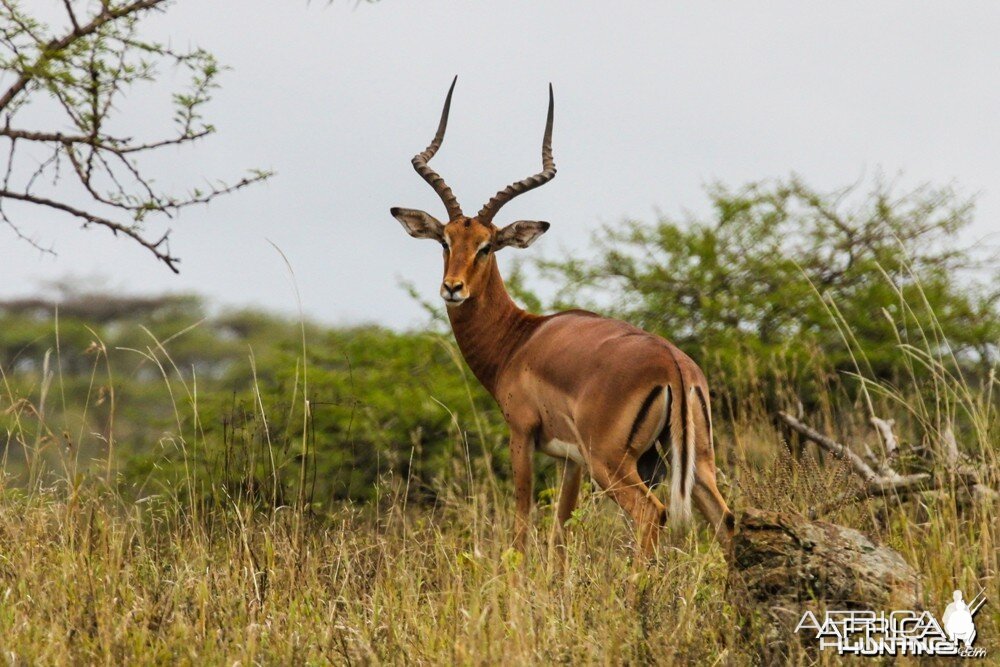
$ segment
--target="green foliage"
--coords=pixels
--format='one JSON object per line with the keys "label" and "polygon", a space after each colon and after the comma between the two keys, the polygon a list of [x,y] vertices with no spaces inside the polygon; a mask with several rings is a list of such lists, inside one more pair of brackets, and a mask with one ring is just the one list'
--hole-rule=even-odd
{"label": "green foliage", "polygon": [[[596,261],[582,262],[577,257],[539,263],[544,273],[562,287],[558,306],[583,304],[613,314],[668,337],[699,360],[712,375],[717,389],[737,391],[767,388],[777,374],[790,378],[798,389],[811,394],[837,372],[860,373],[874,379],[893,380],[910,371],[899,344],[927,342],[934,355],[953,356],[967,366],[987,366],[996,356],[1000,336],[999,287],[977,282],[988,263],[981,252],[957,247],[957,234],[970,223],[972,206],[950,190],[923,188],[900,196],[880,182],[865,196],[855,186],[830,195],[819,194],[794,177],[785,183],[754,184],[737,190],[716,186],[709,189],[712,211],[710,218],[679,221],[663,217],[655,223],[629,222],[603,228],[594,238]],[[925,342],[931,317],[939,321],[941,338]],[[749,367],[768,369],[747,380]]]}
{"label": "green foliage", "polygon": [[[434,334],[393,332],[379,327],[332,329],[253,311],[210,313],[196,296],[113,297],[63,291],[58,317],[48,299],[25,299],[0,303],[0,367],[4,375],[6,441],[0,444],[12,464],[29,473],[64,470],[67,456],[82,468],[98,465],[113,447],[118,482],[134,496],[175,488],[195,470],[198,488],[186,490],[198,497],[218,493],[218,489],[268,502],[291,502],[301,493],[316,501],[374,499],[384,477],[408,479],[412,497],[432,497],[455,475],[455,463],[469,453],[478,461],[492,461],[491,451],[501,448],[504,430],[489,398],[467,375],[449,337]],[[18,420],[33,412],[44,413],[47,433],[19,431]],[[459,428],[459,423],[475,426],[469,433]]]}

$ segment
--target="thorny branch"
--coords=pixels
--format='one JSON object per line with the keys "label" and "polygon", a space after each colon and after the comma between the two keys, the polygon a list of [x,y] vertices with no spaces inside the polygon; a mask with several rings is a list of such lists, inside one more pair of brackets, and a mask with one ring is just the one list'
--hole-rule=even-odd
{"label": "thorny branch", "polygon": [[[8,153],[0,194],[0,221],[37,248],[51,253],[25,234],[4,205],[8,200],[36,206],[80,220],[84,227],[102,227],[136,242],[177,273],[179,259],[169,251],[169,229],[161,234],[150,234],[143,226],[148,217],[158,214],[170,219],[183,208],[204,203],[270,177],[271,172],[255,170],[234,182],[217,182],[179,194],[160,191],[142,163],[143,156],[165,147],[191,144],[215,132],[215,128],[201,117],[201,109],[209,101],[221,68],[211,54],[201,49],[182,51],[140,39],[137,29],[141,20],[152,13],[165,11],[169,0],[102,0],[97,8],[70,0],[62,0],[67,22],[60,33],[34,19],[17,0],[0,0],[0,143],[6,142]],[[173,94],[175,129],[171,135],[144,139],[118,135],[109,130],[120,100],[138,84],[156,82],[158,64],[168,63],[186,70],[191,80],[188,90]],[[25,110],[46,107],[62,112],[63,126],[51,121],[47,127],[24,126]],[[67,164],[77,192],[57,186],[64,175],[61,166]],[[44,185],[48,192],[36,191]]]}

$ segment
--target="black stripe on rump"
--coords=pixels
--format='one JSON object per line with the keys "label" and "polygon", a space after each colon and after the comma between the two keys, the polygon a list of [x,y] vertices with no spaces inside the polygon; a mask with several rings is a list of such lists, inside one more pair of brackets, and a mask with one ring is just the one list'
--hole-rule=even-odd
{"label": "black stripe on rump", "polygon": [[630,446],[638,430],[645,419],[653,403],[662,392],[663,387],[658,385],[654,387],[644,400],[631,427],[626,444]]}
{"label": "black stripe on rump", "polygon": [[710,443],[712,440],[712,431],[711,420],[707,403],[707,400],[701,386],[696,386],[695,388],[699,396],[701,404],[704,419]]}
{"label": "black stripe on rump", "polygon": [[664,481],[667,469],[665,460],[658,445],[665,442],[668,452],[671,440],[670,435],[672,407],[672,398],[669,387],[666,391],[666,415],[663,428],[656,436],[656,442],[639,457],[637,463],[637,468],[641,478],[649,488]]}

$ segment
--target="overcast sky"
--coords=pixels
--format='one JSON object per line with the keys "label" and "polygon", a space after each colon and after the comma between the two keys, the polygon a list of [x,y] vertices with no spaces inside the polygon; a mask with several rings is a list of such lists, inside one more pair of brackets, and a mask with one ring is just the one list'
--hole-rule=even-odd
{"label": "overcast sky", "polygon": [[[717,181],[732,185],[797,173],[819,190],[834,189],[881,172],[904,184],[954,184],[979,199],[975,236],[1000,228],[1000,4],[884,2],[667,2],[384,0],[376,5],[290,0],[178,0],[165,16],[149,21],[155,36],[206,47],[231,68],[206,115],[220,133],[156,166],[159,181],[199,185],[200,176],[239,175],[244,167],[273,168],[278,176],[266,184],[185,213],[174,225],[173,249],[184,261],[177,277],[139,247],[100,231],[82,232],[68,219],[35,210],[25,231],[54,244],[58,257],[43,256],[1,229],[0,296],[29,293],[42,282],[67,277],[104,279],[110,288],[134,291],[198,291],[219,304],[252,304],[292,312],[296,304],[284,265],[268,239],[282,249],[295,269],[307,315],[330,323],[372,321],[399,327],[423,322],[421,311],[397,284],[400,277],[411,278],[426,297],[435,299],[441,271],[438,245],[409,238],[387,211],[396,204],[444,216],[443,205],[408,163],[432,138],[449,81],[459,74],[447,139],[432,164],[451,184],[466,211],[475,211],[500,187],[538,171],[548,81],[554,83],[556,100],[554,147],[559,174],[553,182],[506,205],[497,223],[526,218],[549,220],[553,228],[527,252],[550,255],[584,246],[589,233],[604,222],[706,210],[705,185]],[[148,102],[140,99],[132,120],[140,134],[169,128],[169,115]],[[57,0],[32,0],[26,4],[58,10]]]}

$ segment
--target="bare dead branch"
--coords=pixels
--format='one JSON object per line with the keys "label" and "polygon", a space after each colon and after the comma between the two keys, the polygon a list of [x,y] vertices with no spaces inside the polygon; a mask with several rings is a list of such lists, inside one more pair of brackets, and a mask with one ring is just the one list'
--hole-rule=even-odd
{"label": "bare dead branch", "polygon": [[778,418],[803,437],[811,441],[840,458],[848,461],[855,472],[867,482],[877,480],[881,477],[858,455],[846,446],[820,433],[784,411],[778,411]]}
{"label": "bare dead branch", "polygon": [[872,416],[869,421],[879,434],[884,445],[886,458],[891,459],[897,455],[899,446],[896,438],[893,432],[893,427],[895,423],[894,419],[885,420]]}
{"label": "bare dead branch", "polygon": [[872,416],[869,420],[882,440],[884,456],[875,460],[875,464],[880,474],[886,477],[895,478],[901,477],[893,467],[893,466],[899,454],[899,444],[893,432],[893,427],[895,423],[894,419],[885,420]]}
{"label": "bare dead branch", "polygon": [[949,465],[957,466],[961,460],[961,456],[956,438],[952,428],[949,424],[942,435],[942,443],[944,447],[944,454]]}
{"label": "bare dead branch", "polygon": [[[971,466],[952,467],[948,475],[936,477],[928,473],[900,474],[889,464],[888,455],[898,456],[899,444],[892,431],[894,420],[884,420],[874,417],[869,420],[879,432],[886,444],[887,458],[880,460],[874,455],[867,444],[863,444],[866,456],[872,462],[871,466],[850,448],[817,431],[798,419],[785,412],[778,412],[779,419],[802,436],[850,463],[853,470],[864,482],[861,487],[844,493],[829,502],[810,510],[809,515],[813,519],[846,503],[860,501],[874,497],[903,497],[919,492],[951,487],[956,482],[966,486],[975,498],[994,499],[1000,496],[997,491],[982,483],[982,475]],[[946,447],[954,452],[957,461],[957,447],[952,433],[951,444]],[[878,468],[877,473],[872,465]]]}

